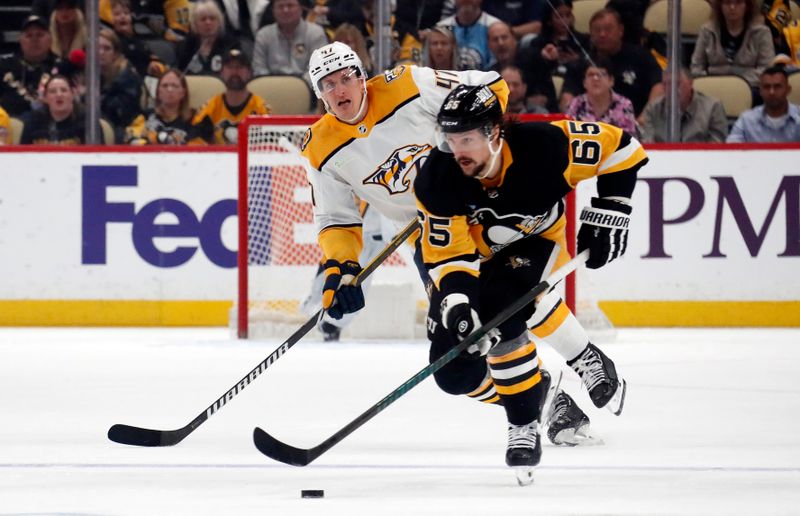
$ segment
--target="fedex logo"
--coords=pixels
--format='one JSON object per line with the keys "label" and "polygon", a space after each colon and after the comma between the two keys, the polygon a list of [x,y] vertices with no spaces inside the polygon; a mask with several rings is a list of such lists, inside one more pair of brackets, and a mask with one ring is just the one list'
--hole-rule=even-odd
{"label": "fedex logo", "polygon": [[[185,264],[195,255],[199,247],[213,264],[229,269],[236,266],[236,251],[226,248],[221,237],[221,228],[226,219],[237,215],[237,203],[235,199],[224,199],[213,204],[199,218],[190,206],[179,200],[168,198],[156,199],[144,205],[137,212],[133,202],[109,202],[108,197],[109,188],[137,187],[138,173],[136,166],[82,166],[82,264],[107,264],[107,225],[114,223],[131,225],[132,244],[139,256],[151,265],[164,268],[175,267]],[[180,245],[168,251],[162,251],[154,244],[159,237],[178,237],[190,239],[191,245]],[[163,213],[170,213],[178,222],[169,224],[156,222],[156,218]]]}

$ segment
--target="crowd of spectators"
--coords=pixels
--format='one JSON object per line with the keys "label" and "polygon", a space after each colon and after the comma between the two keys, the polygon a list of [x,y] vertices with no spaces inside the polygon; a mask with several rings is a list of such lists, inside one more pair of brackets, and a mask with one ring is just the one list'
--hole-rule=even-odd
{"label": "crowd of spectators", "polygon": [[[97,44],[100,75],[100,114],[112,129],[115,144],[234,144],[237,124],[249,114],[270,114],[270,100],[249,92],[248,81],[261,75],[295,75],[309,82],[307,67],[311,52],[330,41],[342,41],[358,52],[370,77],[383,71],[376,68],[373,19],[376,0],[97,0],[101,27]],[[458,70],[497,70],[510,86],[509,113],[564,113],[579,120],[608,122],[620,126],[648,143],[666,141],[665,37],[642,27],[649,0],[612,0],[590,16],[587,35],[576,30],[572,0],[398,0],[392,3],[392,67],[404,63]],[[800,108],[788,102],[790,88],[786,73],[800,66],[797,32],[788,9],[778,13],[773,2],[764,2],[761,12],[755,0],[711,0],[712,16],[699,33],[678,80],[681,141],[799,141]],[[0,58],[0,143],[83,144],[87,26],[83,0],[35,0],[20,30],[18,51]],[[734,125],[721,102],[693,88],[693,78],[709,75],[738,75],[751,86],[753,110],[746,111]],[[223,82],[226,90],[193,111],[187,76],[214,76]],[[14,135],[14,126],[24,128]]]}

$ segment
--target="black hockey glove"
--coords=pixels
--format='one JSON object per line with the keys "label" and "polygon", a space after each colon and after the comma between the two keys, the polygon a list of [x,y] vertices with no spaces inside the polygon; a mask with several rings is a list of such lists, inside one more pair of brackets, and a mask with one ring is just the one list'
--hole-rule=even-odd
{"label": "black hockey glove", "polygon": [[350,284],[362,269],[356,261],[349,261],[342,263],[335,260],[327,260],[324,265],[325,269],[325,281],[323,285],[322,306],[333,319],[341,319],[344,314],[356,312],[365,306],[365,300],[361,286],[354,286]]}
{"label": "black hockey glove", "polygon": [[[466,295],[459,293],[454,293],[446,296],[441,302],[441,319],[444,326],[455,342],[460,342],[482,325],[477,313],[470,305]],[[468,347],[465,351],[470,358],[476,358],[484,357],[494,345],[500,342],[500,333],[495,327],[481,339]]]}
{"label": "black hockey glove", "polygon": [[589,248],[590,254],[586,264],[587,268],[596,269],[601,267],[624,254],[627,246],[628,231],[632,207],[628,204],[607,198],[591,198],[591,206],[584,207],[580,216],[581,225],[577,237],[578,253]]}

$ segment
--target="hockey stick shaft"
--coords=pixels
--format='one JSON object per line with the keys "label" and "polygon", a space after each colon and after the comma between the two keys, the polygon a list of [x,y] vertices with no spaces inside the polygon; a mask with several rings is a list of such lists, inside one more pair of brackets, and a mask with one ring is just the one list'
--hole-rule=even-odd
{"label": "hockey stick shaft", "polygon": [[588,249],[579,254],[502,311],[487,323],[477,329],[465,339],[442,356],[424,368],[348,424],[320,444],[310,449],[301,449],[282,443],[257,426],[253,436],[256,447],[264,454],[277,461],[296,466],[306,466],[381,412],[414,387],[450,362],[465,350],[540,296],[584,263],[588,257]]}
{"label": "hockey stick shaft", "polygon": [[[260,375],[273,363],[277,360],[314,328],[322,315],[322,310],[320,309],[276,349],[238,382],[184,427],[174,430],[156,430],[115,423],[108,431],[108,439],[121,444],[152,447],[171,446],[177,444],[224,406]],[[414,220],[392,239],[390,243],[363,268],[352,282],[358,286],[369,276],[402,244],[418,229],[418,222]]]}

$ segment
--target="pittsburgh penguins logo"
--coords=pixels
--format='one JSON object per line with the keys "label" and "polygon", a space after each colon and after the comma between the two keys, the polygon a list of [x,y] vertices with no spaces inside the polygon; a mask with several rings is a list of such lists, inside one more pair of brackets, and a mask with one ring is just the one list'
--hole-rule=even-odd
{"label": "pittsburgh penguins logo", "polygon": [[410,173],[412,169],[421,167],[424,161],[432,147],[428,144],[410,144],[395,150],[387,160],[383,163],[369,176],[363,180],[363,185],[380,185],[386,188],[391,195],[407,192],[411,185]]}

